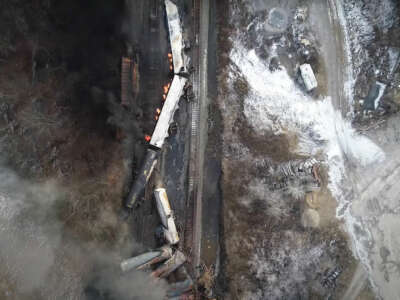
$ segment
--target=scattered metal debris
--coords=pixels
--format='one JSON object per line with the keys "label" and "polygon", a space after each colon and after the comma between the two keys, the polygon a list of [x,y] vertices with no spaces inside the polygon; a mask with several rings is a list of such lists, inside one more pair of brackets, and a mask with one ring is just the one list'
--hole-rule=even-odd
{"label": "scattered metal debris", "polygon": [[311,158],[310,159],[304,160],[295,160],[280,164],[277,169],[277,174],[275,175],[281,175],[285,177],[293,177],[307,175],[316,175],[316,169],[315,169],[318,163],[317,159]]}
{"label": "scattered metal debris", "polygon": [[341,268],[340,267],[336,267],[336,268],[329,272],[327,272],[327,274],[321,283],[324,287],[329,288],[335,288],[336,286],[336,281],[342,272]]}

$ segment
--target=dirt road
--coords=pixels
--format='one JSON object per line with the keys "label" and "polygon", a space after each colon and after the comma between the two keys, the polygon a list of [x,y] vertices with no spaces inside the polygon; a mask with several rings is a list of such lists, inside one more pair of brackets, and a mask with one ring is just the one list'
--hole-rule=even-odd
{"label": "dirt road", "polygon": [[324,64],[324,70],[327,89],[327,95],[331,97],[334,107],[341,112],[344,117],[351,110],[350,97],[352,92],[349,89],[348,85],[351,79],[351,63],[346,53],[346,42],[344,33],[340,23],[339,12],[340,4],[334,1],[328,0],[326,1],[312,1],[309,7],[310,24],[315,32],[318,41],[321,46],[320,51]]}

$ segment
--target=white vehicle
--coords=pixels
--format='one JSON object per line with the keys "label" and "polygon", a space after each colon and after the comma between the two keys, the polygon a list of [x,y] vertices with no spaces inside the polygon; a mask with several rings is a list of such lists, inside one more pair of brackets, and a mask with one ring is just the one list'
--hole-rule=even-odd
{"label": "white vehicle", "polygon": [[308,64],[304,64],[300,66],[300,71],[305,87],[308,92],[316,88],[318,84],[313,71],[310,65]]}

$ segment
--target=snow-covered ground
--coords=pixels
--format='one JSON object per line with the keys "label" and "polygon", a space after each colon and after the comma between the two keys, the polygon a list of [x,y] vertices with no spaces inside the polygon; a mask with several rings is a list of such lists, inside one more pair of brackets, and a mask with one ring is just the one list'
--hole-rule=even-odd
{"label": "snow-covered ground", "polygon": [[[343,119],[340,113],[334,109],[330,98],[315,100],[301,90],[283,68],[273,72],[269,71],[267,65],[256,55],[254,50],[247,50],[238,40],[234,46],[230,57],[247,81],[251,89],[249,94],[245,101],[244,112],[249,122],[255,130],[272,132],[279,134],[285,131],[295,131],[299,138],[298,153],[308,156],[313,156],[322,151],[325,161],[329,168],[330,182],[330,187],[336,197],[341,197],[341,184],[345,176],[345,160],[349,163],[364,166],[384,160],[385,154],[379,147],[367,138],[356,133],[352,128],[350,122]],[[343,203],[337,211],[342,211]]]}
{"label": "snow-covered ground", "polygon": [[[356,132],[352,127],[351,120],[346,120],[334,104],[337,99],[331,99],[331,95],[317,97],[307,94],[293,75],[293,70],[286,69],[282,65],[272,71],[270,67],[271,57],[277,56],[288,43],[284,37],[273,40],[266,48],[267,57],[260,56],[259,46],[263,29],[254,18],[248,26],[256,31],[256,42],[252,44],[247,33],[237,31],[232,40],[232,49],[230,56],[232,67],[230,76],[231,84],[238,76],[247,83],[248,91],[243,100],[243,112],[248,124],[261,136],[266,136],[272,132],[276,135],[295,134],[298,142],[294,149],[295,153],[308,157],[317,157],[328,169],[329,182],[328,187],[338,203],[336,214],[337,218],[343,220],[352,242],[353,252],[368,272],[372,284],[378,296],[387,299],[395,299],[400,296],[396,291],[398,281],[389,274],[400,274],[400,265],[396,248],[399,240],[394,236],[399,233],[392,228],[397,226],[396,216],[399,212],[395,199],[397,190],[394,184],[398,177],[398,164],[393,153],[377,144],[378,138],[373,140]],[[368,63],[373,62],[373,74],[377,74],[376,69],[386,65],[385,77],[390,73],[397,61],[396,53],[389,49],[385,59],[378,60],[370,55],[382,50],[372,50],[367,47],[377,39],[376,27],[383,32],[387,32],[397,19],[394,2],[387,0],[364,4],[360,1],[344,0],[330,5],[332,17],[344,30],[342,35],[345,59],[348,64],[345,68],[346,75],[336,84],[343,90],[347,101],[352,107],[358,77],[366,70]],[[263,261],[265,254],[257,252],[251,264],[257,277],[272,272]],[[386,186],[384,205],[387,209],[380,209],[378,197]],[[368,172],[369,176],[361,176],[362,172]],[[253,190],[258,190],[262,184],[258,184]],[[261,295],[253,294],[254,299]],[[384,236],[379,239],[379,233]],[[365,84],[364,78],[360,83]]]}

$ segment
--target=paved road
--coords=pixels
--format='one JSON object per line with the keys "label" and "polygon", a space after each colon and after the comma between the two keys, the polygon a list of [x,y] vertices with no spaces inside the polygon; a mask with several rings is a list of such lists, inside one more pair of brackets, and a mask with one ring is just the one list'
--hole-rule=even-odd
{"label": "paved road", "polygon": [[339,20],[340,8],[339,3],[331,0],[325,1],[313,1],[310,5],[309,14],[310,18],[310,22],[319,42],[321,46],[321,53],[324,63],[326,75],[327,93],[332,99],[333,104],[336,109],[341,111],[344,117],[352,109],[349,100],[349,91],[346,85],[350,81],[351,68],[350,61],[348,61],[346,54],[346,45],[342,28]]}

